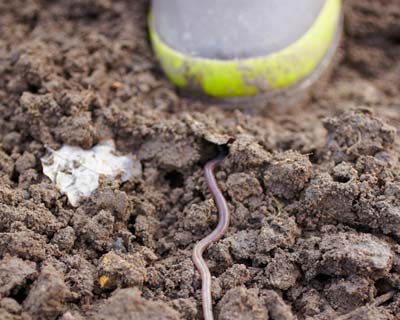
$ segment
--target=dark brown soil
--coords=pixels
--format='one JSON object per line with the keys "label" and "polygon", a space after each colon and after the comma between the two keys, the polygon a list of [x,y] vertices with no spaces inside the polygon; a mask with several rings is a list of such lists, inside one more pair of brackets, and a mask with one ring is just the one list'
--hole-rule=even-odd
{"label": "dark brown soil", "polygon": [[[0,1],[0,319],[147,319],[201,319],[200,280],[191,260],[193,244],[212,230],[217,221],[216,209],[203,177],[203,164],[217,154],[217,145],[229,142],[229,154],[218,170],[217,178],[232,210],[232,223],[225,237],[208,250],[206,257],[213,276],[213,296],[217,319],[304,319],[379,320],[400,319],[400,140],[396,129],[400,123],[400,6],[398,0],[347,0],[345,6],[345,35],[338,63],[331,78],[303,109],[260,116],[210,107],[205,103],[182,98],[164,78],[150,51],[146,33],[146,1],[128,0]],[[48,146],[56,149],[65,143],[89,148],[105,138],[114,138],[119,152],[136,154],[143,167],[141,177],[123,184],[104,182],[96,194],[76,208],[72,208],[42,172],[40,161]]]}

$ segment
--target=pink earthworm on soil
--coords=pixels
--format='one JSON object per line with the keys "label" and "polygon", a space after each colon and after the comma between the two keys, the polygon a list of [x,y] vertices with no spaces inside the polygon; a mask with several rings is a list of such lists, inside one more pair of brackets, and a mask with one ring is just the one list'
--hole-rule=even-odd
{"label": "pink earthworm on soil", "polygon": [[202,300],[204,319],[207,320],[213,320],[211,289],[211,275],[206,263],[203,258],[202,255],[207,248],[213,243],[219,240],[225,233],[229,225],[230,215],[227,203],[218,186],[214,174],[214,170],[219,163],[224,159],[225,155],[219,155],[218,157],[207,162],[204,168],[206,180],[215,202],[218,210],[219,218],[218,224],[214,231],[196,244],[193,250],[192,259],[201,276],[202,282]]}

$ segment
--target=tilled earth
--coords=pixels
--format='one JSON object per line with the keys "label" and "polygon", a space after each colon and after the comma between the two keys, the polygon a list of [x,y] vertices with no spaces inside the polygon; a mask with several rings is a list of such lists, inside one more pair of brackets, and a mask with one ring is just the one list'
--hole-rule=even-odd
{"label": "tilled earth", "polygon": [[[191,252],[195,243],[211,231],[216,224],[216,209],[203,177],[203,164],[217,155],[219,145],[227,144],[229,153],[218,170],[217,179],[228,201],[232,214],[231,225],[226,236],[207,251],[206,258],[213,276],[213,297],[217,319],[300,319],[359,319],[382,320],[400,319],[400,148],[397,128],[400,122],[400,6],[398,0],[348,0],[345,4],[345,35],[331,79],[316,91],[308,104],[285,113],[267,112],[263,115],[253,115],[237,110],[228,111],[180,96],[165,79],[152,55],[146,32],[147,1],[110,0],[16,0],[0,2],[0,319],[148,319],[201,319],[200,280],[191,260]],[[57,150],[63,143],[88,148],[108,138],[114,139],[120,154],[132,153],[142,164],[141,176],[124,183],[103,181],[95,194],[74,209],[42,172],[40,158],[46,154],[46,146]]]}

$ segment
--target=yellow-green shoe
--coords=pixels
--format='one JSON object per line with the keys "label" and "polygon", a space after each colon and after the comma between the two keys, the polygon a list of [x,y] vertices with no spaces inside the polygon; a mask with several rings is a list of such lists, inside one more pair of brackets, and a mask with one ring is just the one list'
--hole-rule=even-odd
{"label": "yellow-green shoe", "polygon": [[301,90],[310,86],[328,66],[338,45],[341,31],[342,17],[341,0],[253,0],[249,1],[237,0],[153,0],[149,20],[150,35],[155,53],[167,77],[180,88],[220,99],[261,96],[270,96],[295,90]]}

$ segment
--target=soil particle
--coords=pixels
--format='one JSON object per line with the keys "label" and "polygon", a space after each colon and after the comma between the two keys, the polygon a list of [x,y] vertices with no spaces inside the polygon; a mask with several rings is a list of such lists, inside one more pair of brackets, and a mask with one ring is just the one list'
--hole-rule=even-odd
{"label": "soil particle", "polygon": [[274,249],[279,248],[291,248],[295,243],[297,239],[300,235],[300,230],[297,225],[295,221],[292,217],[277,216],[273,216],[264,219],[260,232],[257,238],[257,252],[262,254],[263,253],[267,253]]}
{"label": "soil particle", "polygon": [[362,155],[369,155],[373,156],[379,152],[384,150],[388,150],[393,147],[396,130],[395,128],[384,123],[379,118],[375,117],[370,109],[358,109],[353,111],[349,111],[336,118],[330,118],[325,121],[324,125],[328,132],[327,141],[327,147],[332,154],[332,158],[338,163],[345,161],[353,161]]}
{"label": "soil particle", "polygon": [[4,298],[0,300],[0,319],[11,320],[17,320],[22,319],[20,316],[22,309],[21,305],[15,300],[11,298]]}
{"label": "soil particle", "polygon": [[86,17],[91,18],[95,18],[103,14],[113,12],[112,2],[108,0],[92,1],[93,0],[85,1],[78,1],[74,0],[69,2],[67,9],[67,13],[70,18],[75,19],[81,19]]}
{"label": "soil particle", "polygon": [[221,270],[225,270],[229,267],[233,265],[233,260],[232,256],[230,252],[230,246],[228,241],[224,240],[222,240],[210,246],[207,252],[208,257],[213,261],[215,261],[215,267],[210,269]]}
{"label": "soil particle", "polygon": [[6,320],[20,320],[23,318],[18,314],[16,314],[6,309],[8,308],[4,307],[0,307],[0,318]]}
{"label": "soil particle", "polygon": [[309,279],[319,274],[338,276],[349,276],[353,274],[364,275],[376,279],[380,278],[387,274],[391,268],[393,260],[393,253],[389,245],[385,242],[369,234],[339,232],[338,234],[326,235],[322,238],[318,237],[313,237],[299,241],[299,261],[303,270]]}
{"label": "soil particle", "polygon": [[145,261],[140,254],[123,254],[112,251],[104,255],[103,255],[97,268],[98,270],[99,280],[100,287],[104,289],[114,289],[118,287],[141,287],[147,279],[147,274],[145,266]]}
{"label": "soil particle", "polygon": [[72,297],[72,294],[64,283],[63,275],[52,266],[49,265],[42,268],[40,275],[33,285],[28,295],[23,304],[24,310],[30,315],[32,319],[54,319],[65,311],[66,306],[65,302]]}
{"label": "soil particle", "polygon": [[[53,138],[49,129],[48,126],[56,126],[61,113],[61,111],[52,94],[40,95],[24,92],[20,99],[21,111],[21,116],[20,121],[22,126],[26,126],[25,120],[26,122],[31,124],[26,128],[31,135],[43,143],[48,144],[52,144]],[[32,79],[27,81],[33,81],[35,86],[37,85],[40,80]]]}
{"label": "soil particle", "polygon": [[268,310],[269,315],[269,319],[274,320],[294,320],[295,318],[291,310],[291,309],[277,293],[271,290],[261,292],[261,296],[265,302],[265,304]]}
{"label": "soil particle", "polygon": [[73,248],[76,238],[75,230],[72,227],[68,226],[66,228],[60,229],[57,232],[54,236],[52,240],[52,243],[56,244],[60,250],[69,251]]}
{"label": "soil particle", "polygon": [[0,308],[0,316],[2,319],[9,320],[18,320],[22,319],[19,315],[15,315],[10,313],[6,310],[2,308]]}
{"label": "soil particle", "polygon": [[65,282],[70,289],[73,293],[76,298],[80,298],[84,304],[88,304],[92,302],[93,290],[95,286],[96,278],[97,274],[95,266],[86,259],[80,255],[72,255],[74,256],[69,256],[62,259],[64,266]]}
{"label": "soil particle", "polygon": [[17,160],[15,163],[15,169],[21,174],[26,170],[34,168],[36,164],[36,160],[35,156],[31,153],[27,152],[24,152]]}
{"label": "soil particle", "polygon": [[32,169],[27,169],[27,170],[21,173],[18,178],[18,182],[20,187],[24,189],[30,188],[29,187],[30,185],[35,184],[38,182],[39,175],[38,174],[36,170]]}
{"label": "soil particle", "polygon": [[[381,72],[390,68],[391,62],[388,58],[388,53],[384,52],[378,48],[370,47],[368,51],[366,51],[364,46],[355,44],[348,52],[347,57],[350,64],[355,68],[356,68],[366,76],[369,77],[374,77],[378,76]],[[375,65],[379,65],[380,68],[371,67],[371,61]]]}
{"label": "soil particle", "polygon": [[140,291],[136,289],[122,289],[117,291],[109,298],[98,305],[98,310],[88,319],[99,320],[106,320],[110,319],[121,320],[137,319],[160,320],[177,320],[181,319],[177,311],[174,310],[162,302],[152,301],[148,301],[140,296]]}
{"label": "soil particle", "polygon": [[64,313],[60,319],[61,320],[84,320],[84,319],[79,313],[75,312],[72,312],[68,311]]}
{"label": "soil particle", "polygon": [[337,318],[337,320],[393,320],[396,318],[388,312],[381,308],[373,306],[368,306],[368,305],[359,308],[343,316]]}
{"label": "soil particle", "polygon": [[236,264],[226,270],[218,279],[218,282],[224,292],[235,287],[238,287],[245,284],[249,279],[250,281],[250,273],[246,266],[242,264]]}
{"label": "soil particle", "polygon": [[28,230],[22,230],[24,231],[19,231],[0,234],[0,256],[3,257],[7,254],[16,255],[21,258],[36,261],[41,261],[45,259],[46,255],[46,238],[38,234]]}
{"label": "soil particle", "polygon": [[[397,161],[387,160],[382,153],[374,157],[370,156],[361,156],[353,167],[348,163],[338,164],[333,170],[332,175],[327,173],[319,173],[314,177],[305,191],[304,197],[297,208],[297,219],[299,223],[313,229],[324,223],[344,223],[348,225],[365,227],[388,234],[398,235],[400,231],[396,200],[391,193],[396,191],[397,185],[392,174],[385,169],[389,165],[397,168]],[[380,184],[387,187],[387,197],[382,197],[384,191],[376,186]]]}
{"label": "soil particle", "polygon": [[119,221],[125,222],[129,219],[131,212],[131,206],[127,194],[118,190],[107,189],[100,192],[95,196],[96,205],[98,209],[110,210],[113,214],[116,220]]}
{"label": "soil particle", "polygon": [[233,256],[237,259],[251,259],[255,256],[257,249],[257,241],[259,232],[255,230],[244,230],[236,233],[227,239],[230,243],[231,252]]}
{"label": "soil particle", "polygon": [[306,156],[302,155],[297,152],[289,151],[285,151],[287,152],[274,154],[273,158],[264,175],[264,182],[266,189],[275,195],[286,199],[290,199],[296,196],[306,185],[311,176],[312,170],[312,165]]}
{"label": "soil particle", "polygon": [[[4,183],[0,189],[0,202],[3,206],[4,210],[6,210],[5,208],[13,206],[13,207],[16,206],[23,201],[24,196],[24,192],[20,190],[16,191],[10,187],[9,183],[5,181],[4,182]],[[4,221],[8,221],[7,225],[4,226],[10,225],[12,221],[5,215],[0,219],[4,219]]]}
{"label": "soil particle", "polygon": [[196,319],[196,317],[198,313],[197,309],[196,302],[193,298],[188,298],[186,299],[182,298],[180,299],[176,299],[171,301],[168,305],[174,309],[174,310],[178,311],[182,319]]}
{"label": "soil particle", "polygon": [[61,202],[60,195],[55,185],[45,182],[41,182],[41,183],[30,185],[28,190],[32,199],[36,203],[43,203],[47,209],[52,209],[56,207],[61,207]]}
{"label": "soil particle", "polygon": [[400,13],[400,9],[396,0],[388,0],[384,2],[386,19],[381,19],[377,13],[381,4],[371,0],[361,2],[354,0],[350,0],[346,2],[350,10],[346,11],[350,23],[346,24],[348,33],[352,36],[357,38],[366,39],[376,36],[382,36],[390,38],[399,36],[396,31],[400,30],[400,25],[397,18]]}
{"label": "soil particle", "polygon": [[27,282],[35,279],[37,274],[36,269],[36,264],[30,261],[25,261],[16,257],[6,255],[2,260],[0,264],[0,297],[6,297],[10,295],[15,295],[19,289],[23,288]]}
{"label": "soil particle", "polygon": [[142,145],[138,153],[138,159],[145,162],[150,161],[160,167],[167,170],[182,170],[187,169],[197,162],[201,159],[201,146],[199,142],[191,137],[189,133],[189,128],[177,119],[176,121],[170,121],[154,127],[150,129],[149,138]]}
{"label": "soil particle", "polygon": [[4,298],[0,300],[0,306],[5,309],[9,312],[13,314],[18,314],[21,312],[22,308],[19,303],[15,300],[11,298]]}
{"label": "soil particle", "polygon": [[336,279],[324,289],[324,291],[326,298],[332,307],[337,311],[342,314],[348,313],[356,308],[361,306],[370,301],[374,293],[374,289],[371,285],[371,281],[367,279],[357,276],[351,276],[346,279]]}
{"label": "soil particle", "polygon": [[280,289],[285,291],[294,286],[298,278],[300,278],[301,274],[299,269],[294,262],[294,258],[288,254],[281,251],[277,251],[274,256],[274,257],[269,260],[267,265],[264,270],[259,276],[259,282],[262,286],[272,288]]}
{"label": "soil particle", "polygon": [[163,290],[165,295],[176,298],[190,298],[194,293],[193,280],[195,276],[194,266],[190,257],[182,255],[180,256],[174,256],[161,261],[154,264],[154,266],[148,268],[148,274],[150,286]]}
{"label": "soil particle", "polygon": [[[104,251],[112,246],[111,242],[111,238],[113,230],[114,218],[109,210],[101,210],[98,214],[88,220],[82,211],[80,218],[84,221],[82,228],[78,227],[78,231],[80,236],[90,245],[96,250],[100,251]],[[76,220],[77,223],[81,222]]]}
{"label": "soil particle", "polygon": [[235,171],[246,171],[252,168],[258,168],[262,167],[267,164],[271,161],[271,157],[270,153],[265,150],[262,146],[249,135],[239,135],[229,148],[229,154],[226,159],[226,166],[231,167]]}
{"label": "soil particle", "polygon": [[336,182],[329,173],[319,173],[314,177],[305,191],[297,217],[299,222],[311,228],[315,228],[315,225],[323,223],[341,222],[351,224],[358,220],[356,213],[353,209],[354,204],[360,192],[360,185],[355,181],[351,180],[346,183]]}
{"label": "soil particle", "polygon": [[303,318],[308,319],[335,319],[337,315],[336,313],[326,300],[317,290],[312,288],[308,289],[302,290],[302,288],[294,288],[294,292],[300,289],[300,296],[296,298],[294,305],[299,313]]}
{"label": "soil particle", "polygon": [[268,311],[264,304],[262,299],[259,298],[256,290],[251,289],[247,289],[243,287],[238,287],[230,290],[226,293],[217,306],[219,315],[218,319],[221,320],[235,319],[242,320],[255,320],[259,319],[265,320],[269,319]]}
{"label": "soil particle", "polygon": [[64,117],[60,119],[56,133],[60,138],[63,143],[67,145],[78,146],[83,148],[88,149],[98,142],[97,136],[96,135],[95,128],[93,127],[89,113],[84,113],[77,117],[72,118],[70,117]]}
{"label": "soil particle", "polygon": [[216,222],[216,218],[214,213],[215,209],[214,204],[210,201],[205,201],[198,204],[191,205],[188,209],[184,211],[184,219],[182,223],[185,230],[190,231],[194,234],[198,233],[203,232],[209,228],[209,226]]}
{"label": "soil particle", "polygon": [[36,40],[21,46],[20,54],[17,61],[14,65],[16,73],[18,76],[16,83],[10,83],[9,90],[16,93],[21,93],[30,89],[34,91],[39,91],[40,88],[45,85],[46,81],[51,78],[51,74],[55,69],[54,60],[51,55],[57,52],[55,46],[49,45],[53,48],[47,48],[43,42]]}
{"label": "soil particle", "polygon": [[16,153],[20,147],[21,138],[21,134],[17,132],[11,132],[7,134],[6,134],[3,139],[2,142],[4,151],[10,154],[12,154],[14,150]]}
{"label": "soil particle", "polygon": [[354,180],[358,178],[358,173],[356,169],[349,163],[345,162],[341,162],[333,168],[333,172],[332,174],[333,180],[341,183],[345,183],[351,181],[349,180]]}
{"label": "soil particle", "polygon": [[10,177],[12,175],[14,168],[14,162],[11,157],[4,152],[0,151],[0,172]]}
{"label": "soil particle", "polygon": [[15,221],[22,221],[26,218],[26,214],[25,212],[21,212],[16,208],[13,206],[9,206],[4,204],[0,204],[0,208],[1,208],[0,212],[1,230],[4,231],[9,231],[11,227]]}
{"label": "soil particle", "polygon": [[[257,197],[252,197],[248,198],[245,202],[236,202],[234,207],[228,205],[231,211],[231,220],[230,225],[238,229],[243,229],[247,226],[248,222],[254,220],[257,224],[260,220],[260,212],[254,212],[248,208],[249,204],[253,202],[253,200],[260,201],[260,199],[257,195]],[[253,219],[253,215],[255,216]]]}
{"label": "soil particle", "polygon": [[236,173],[229,175],[227,181],[226,186],[228,193],[231,197],[233,201],[241,202],[247,198],[253,196],[261,194],[263,191],[258,180],[254,175],[245,173]]}
{"label": "soil particle", "polygon": [[19,212],[20,216],[26,227],[40,234],[53,235],[54,233],[61,225],[51,211],[50,211],[42,205],[38,205],[34,206],[28,202],[25,207],[20,207],[14,208]]}
{"label": "soil particle", "polygon": [[150,248],[154,248],[156,247],[156,243],[154,239],[154,236],[159,228],[160,221],[155,218],[151,216],[148,216],[140,215],[136,217],[134,226],[135,230],[135,235],[144,242],[143,243],[143,244]]}

